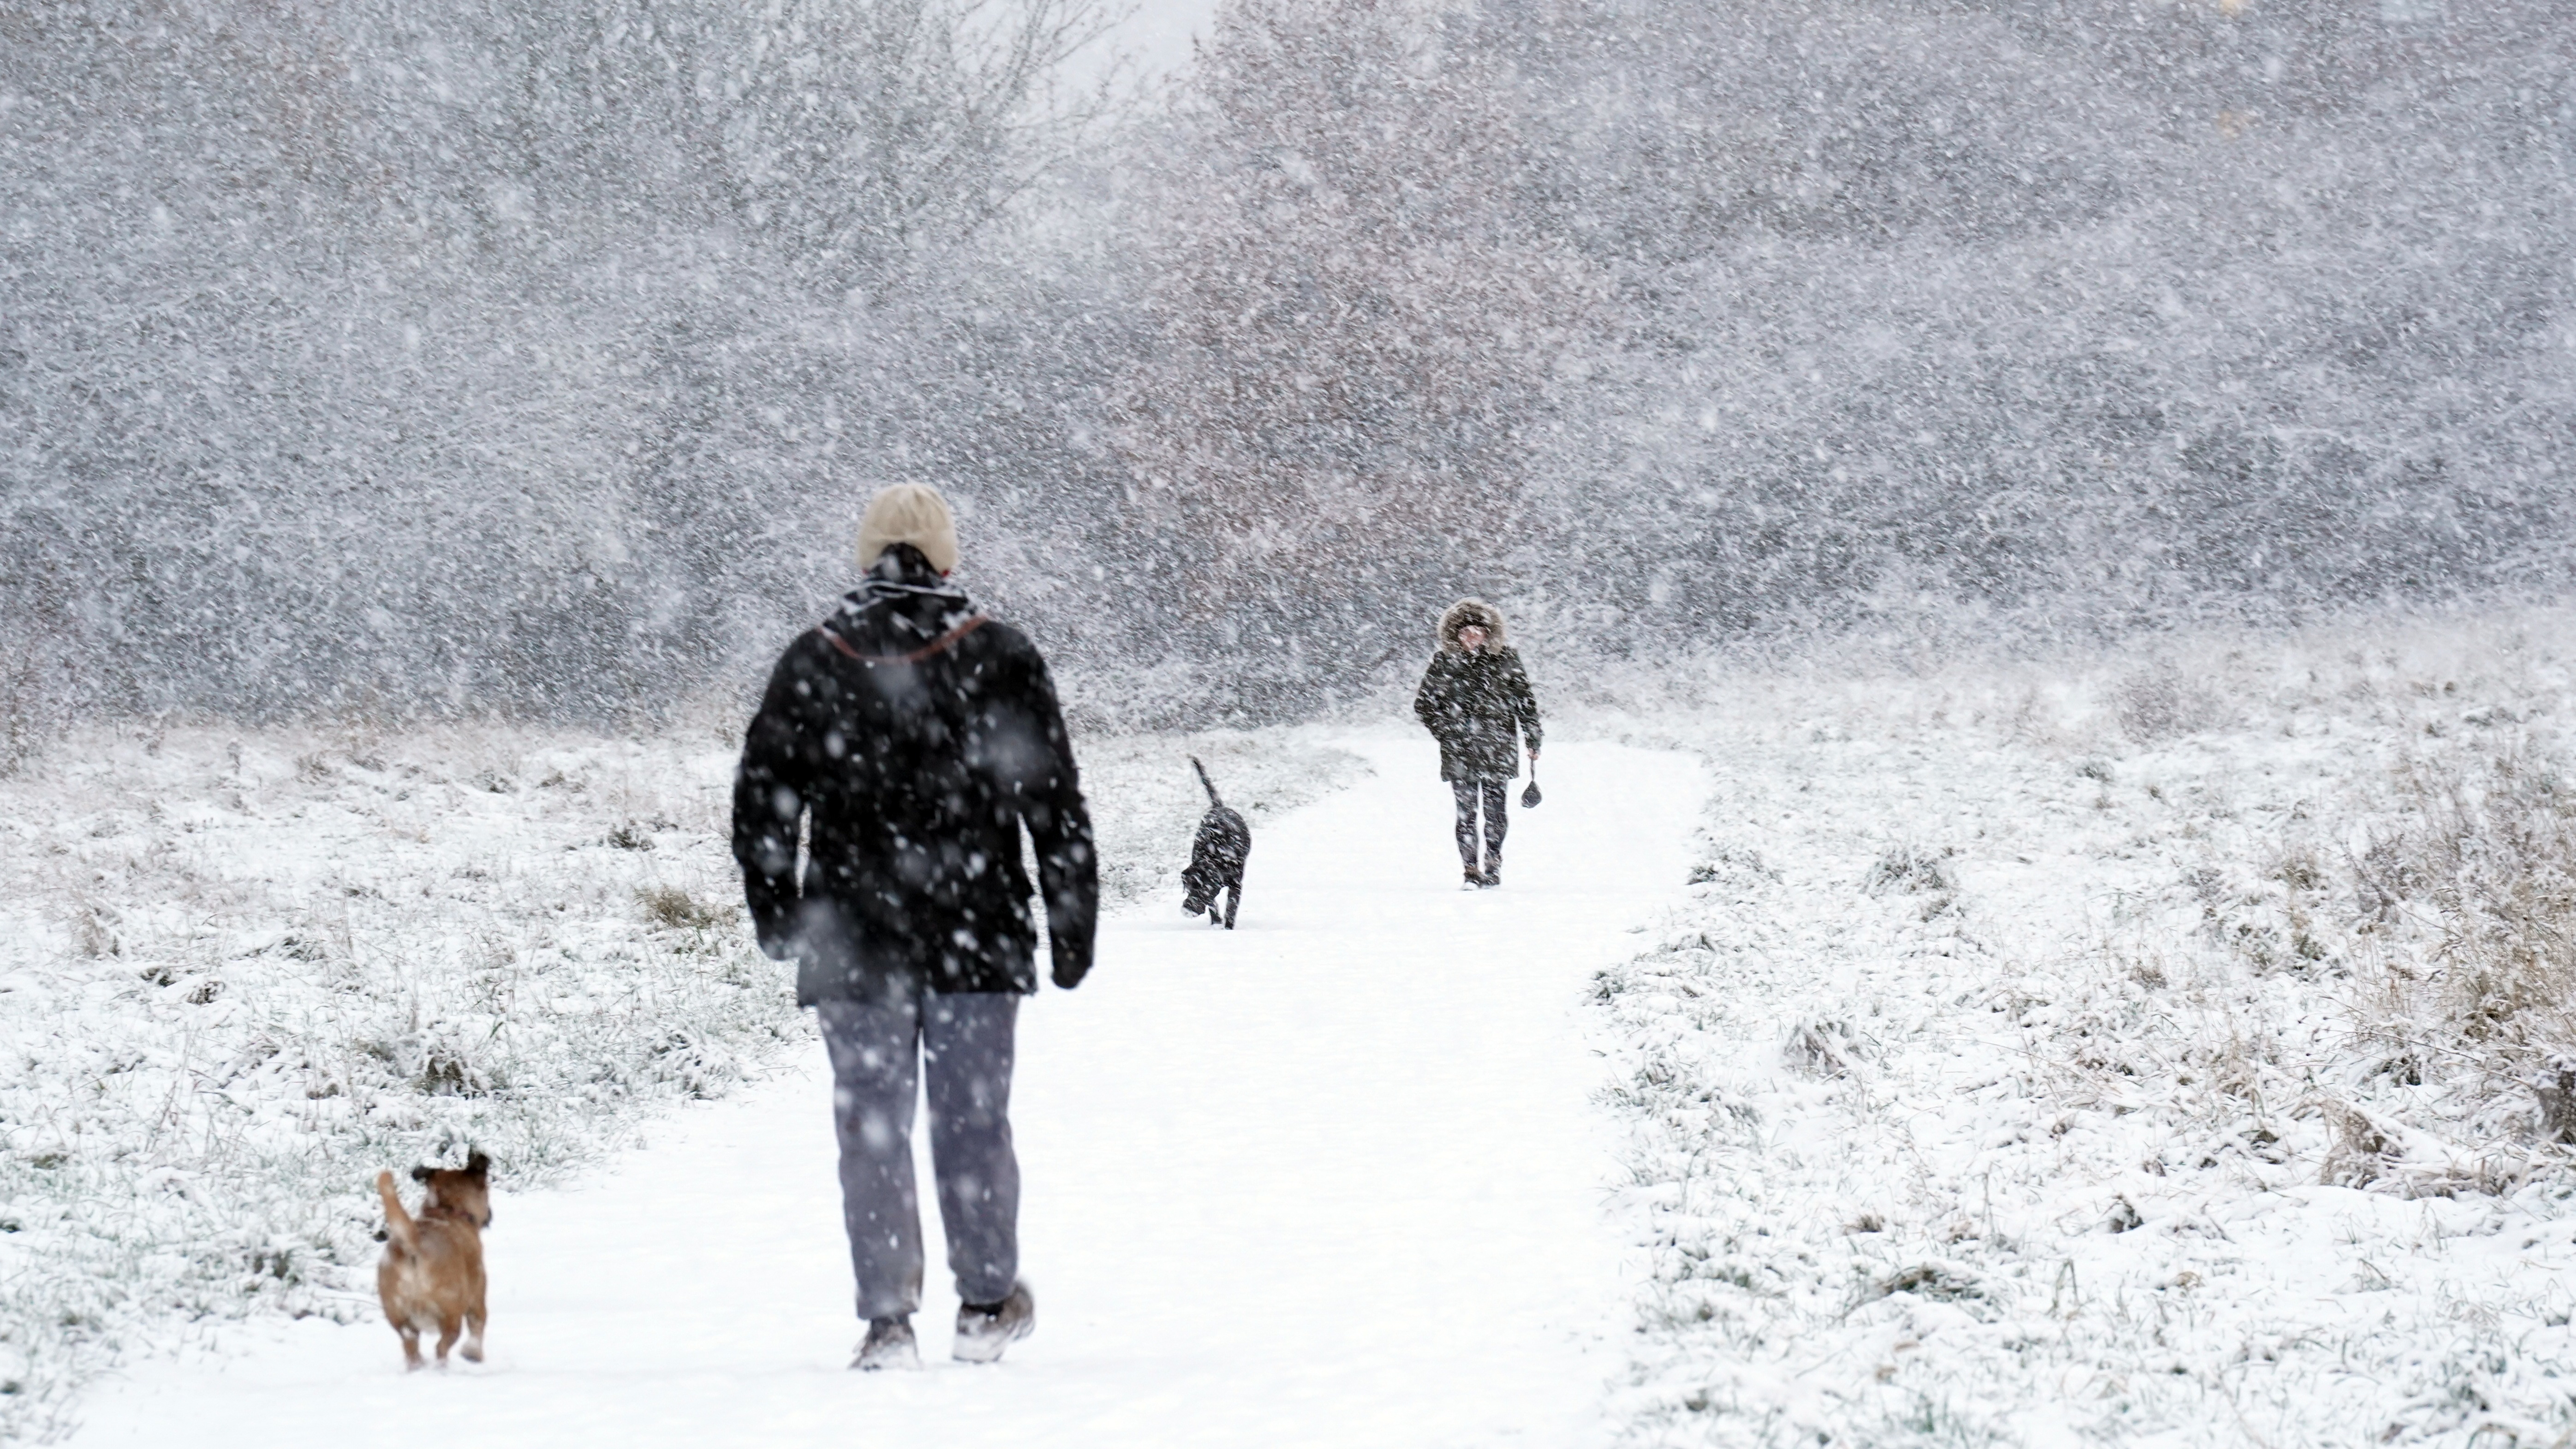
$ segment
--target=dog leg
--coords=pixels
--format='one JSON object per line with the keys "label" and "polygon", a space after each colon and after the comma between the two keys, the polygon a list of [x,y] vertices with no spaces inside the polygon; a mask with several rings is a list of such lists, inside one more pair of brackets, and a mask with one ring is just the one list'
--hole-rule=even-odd
{"label": "dog leg", "polygon": [[460,1335],[461,1323],[455,1319],[441,1319],[440,1334],[435,1351],[439,1367],[443,1369],[447,1366],[450,1351]]}
{"label": "dog leg", "polygon": [[1226,929],[1231,930],[1235,928],[1236,914],[1240,904],[1241,892],[1240,882],[1236,882],[1229,887],[1227,903],[1223,923]]}
{"label": "dog leg", "polygon": [[469,1362],[480,1363],[484,1357],[483,1345],[486,1317],[482,1310],[478,1309],[466,1315],[466,1339],[460,1351],[463,1358]]}
{"label": "dog leg", "polygon": [[414,1328],[403,1326],[396,1328],[404,1350],[406,1371],[416,1371],[425,1365],[420,1349],[418,1330]]}

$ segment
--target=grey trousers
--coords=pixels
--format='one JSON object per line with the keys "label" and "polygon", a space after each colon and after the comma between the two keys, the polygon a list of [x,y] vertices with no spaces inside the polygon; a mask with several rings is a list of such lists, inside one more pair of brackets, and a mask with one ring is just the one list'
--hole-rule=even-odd
{"label": "grey trousers", "polygon": [[990,1304],[1006,1298],[1018,1276],[1016,1225],[1020,1181],[1007,1114],[1019,996],[1009,993],[939,994],[920,990],[881,1001],[824,1001],[817,1004],[823,1037],[834,1072],[834,1110],[844,1211],[862,1320],[910,1314],[921,1305],[924,1258],[911,1140],[918,1058],[925,1066],[933,1165],[951,1268],[963,1303]]}

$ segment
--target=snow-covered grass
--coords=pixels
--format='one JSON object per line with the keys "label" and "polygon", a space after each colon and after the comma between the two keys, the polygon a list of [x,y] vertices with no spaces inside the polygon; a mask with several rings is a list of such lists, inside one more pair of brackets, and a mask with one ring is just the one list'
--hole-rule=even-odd
{"label": "snow-covered grass", "polygon": [[1648,734],[1701,748],[1716,777],[1693,904],[1597,986],[1618,1051],[1634,1203],[1652,1262],[1620,1417],[1634,1444],[2561,1444],[2576,1426],[2576,1177],[2569,1150],[2571,927],[2576,925],[2573,619],[2539,613],[2176,645],[2161,657],[1866,680],[1718,675],[1681,683],[1710,702],[1665,713]]}
{"label": "snow-covered grass", "polygon": [[[2576,1429],[2576,947],[2576,617],[2529,612],[2272,638],[2202,639],[2118,659],[1878,677],[1671,671],[1623,717],[1562,700],[1566,726],[1699,750],[1714,780],[1691,900],[1596,983],[1649,1275],[1614,1416],[1633,1444],[2560,1444]],[[0,1380],[0,1434],[42,1436],[87,1372],[253,1311],[366,1315],[373,1169],[483,1145],[524,1188],[593,1160],[667,1102],[728,1091],[802,1037],[782,971],[747,950],[722,829],[733,739],[705,725],[643,740],[464,728],[403,733],[92,730],[57,744],[0,785]],[[1086,738],[1081,742],[1114,903],[1168,894],[1203,802],[1186,757],[1195,751],[1255,825],[1366,768],[1314,734]]]}
{"label": "snow-covered grass", "polygon": [[[791,1006],[788,973],[750,950],[725,834],[735,739],[706,724],[640,739],[499,728],[255,731],[203,726],[76,731],[0,782],[0,1440],[45,1437],[63,1427],[82,1379],[125,1354],[171,1348],[245,1313],[372,1314],[373,1171],[487,1150],[506,1193],[556,1179],[621,1142],[665,1103],[720,1095],[763,1070],[809,1029]],[[1360,761],[1295,734],[1083,739],[1080,743],[1113,902],[1141,899],[1170,881],[1204,802],[1186,759],[1196,751],[1254,821],[1355,778]]]}

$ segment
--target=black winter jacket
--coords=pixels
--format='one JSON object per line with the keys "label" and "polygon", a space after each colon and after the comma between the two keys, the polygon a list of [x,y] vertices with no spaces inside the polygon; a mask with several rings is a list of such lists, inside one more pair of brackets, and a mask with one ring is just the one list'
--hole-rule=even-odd
{"label": "black winter jacket", "polygon": [[1441,744],[1441,778],[1448,781],[1515,778],[1520,773],[1516,733],[1526,738],[1527,749],[1540,748],[1541,728],[1536,703],[1517,651],[1495,643],[1477,651],[1446,646],[1432,658],[1417,692],[1415,708],[1418,717]]}
{"label": "black winter jacket", "polygon": [[[762,949],[798,963],[797,1000],[874,999],[919,986],[942,992],[1034,992],[1034,939],[1019,837],[1024,822],[1033,843],[1045,900],[1054,981],[1072,988],[1091,965],[1098,893],[1093,837],[1057,700],[1041,655],[1020,631],[971,613],[962,595],[874,581],[783,653],[747,733],[735,790],[733,847]],[[802,885],[794,879],[800,816],[811,825]]]}

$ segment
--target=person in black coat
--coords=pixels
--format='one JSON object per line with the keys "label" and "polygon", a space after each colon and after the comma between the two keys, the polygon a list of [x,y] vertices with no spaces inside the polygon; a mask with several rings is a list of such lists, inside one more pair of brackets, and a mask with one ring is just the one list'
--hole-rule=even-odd
{"label": "person in black coat", "polygon": [[[923,1247],[909,1140],[917,1066],[926,1062],[930,1128],[950,1265],[962,1300],[956,1356],[988,1362],[1033,1325],[1033,1304],[1017,1277],[1017,1168],[1007,1116],[1018,998],[1038,988],[1021,829],[1033,843],[1056,985],[1070,990],[1091,968],[1098,876],[1091,829],[1061,713],[1043,659],[1023,633],[980,614],[946,581],[958,558],[952,515],[935,490],[902,484],[877,495],[860,530],[866,580],[830,618],[785,649],[747,732],[735,786],[733,842],[757,939],[765,954],[795,963],[798,1004],[816,1007],[834,1070],[843,1195],[861,1315],[871,1325],[853,1366],[872,1369],[918,1363],[909,1317],[920,1305]],[[808,842],[798,871],[800,826]]]}
{"label": "person in black coat", "polygon": [[[1517,743],[1523,742],[1534,765],[1542,737],[1538,708],[1517,652],[1503,641],[1504,625],[1499,611],[1479,600],[1465,598],[1442,613],[1438,633],[1440,647],[1427,668],[1417,692],[1414,712],[1441,745],[1441,777],[1452,784],[1456,807],[1456,839],[1467,887],[1491,888],[1500,885],[1501,848],[1508,829],[1507,782],[1519,774]],[[1480,865],[1477,849],[1477,815],[1483,815],[1483,853]]]}

